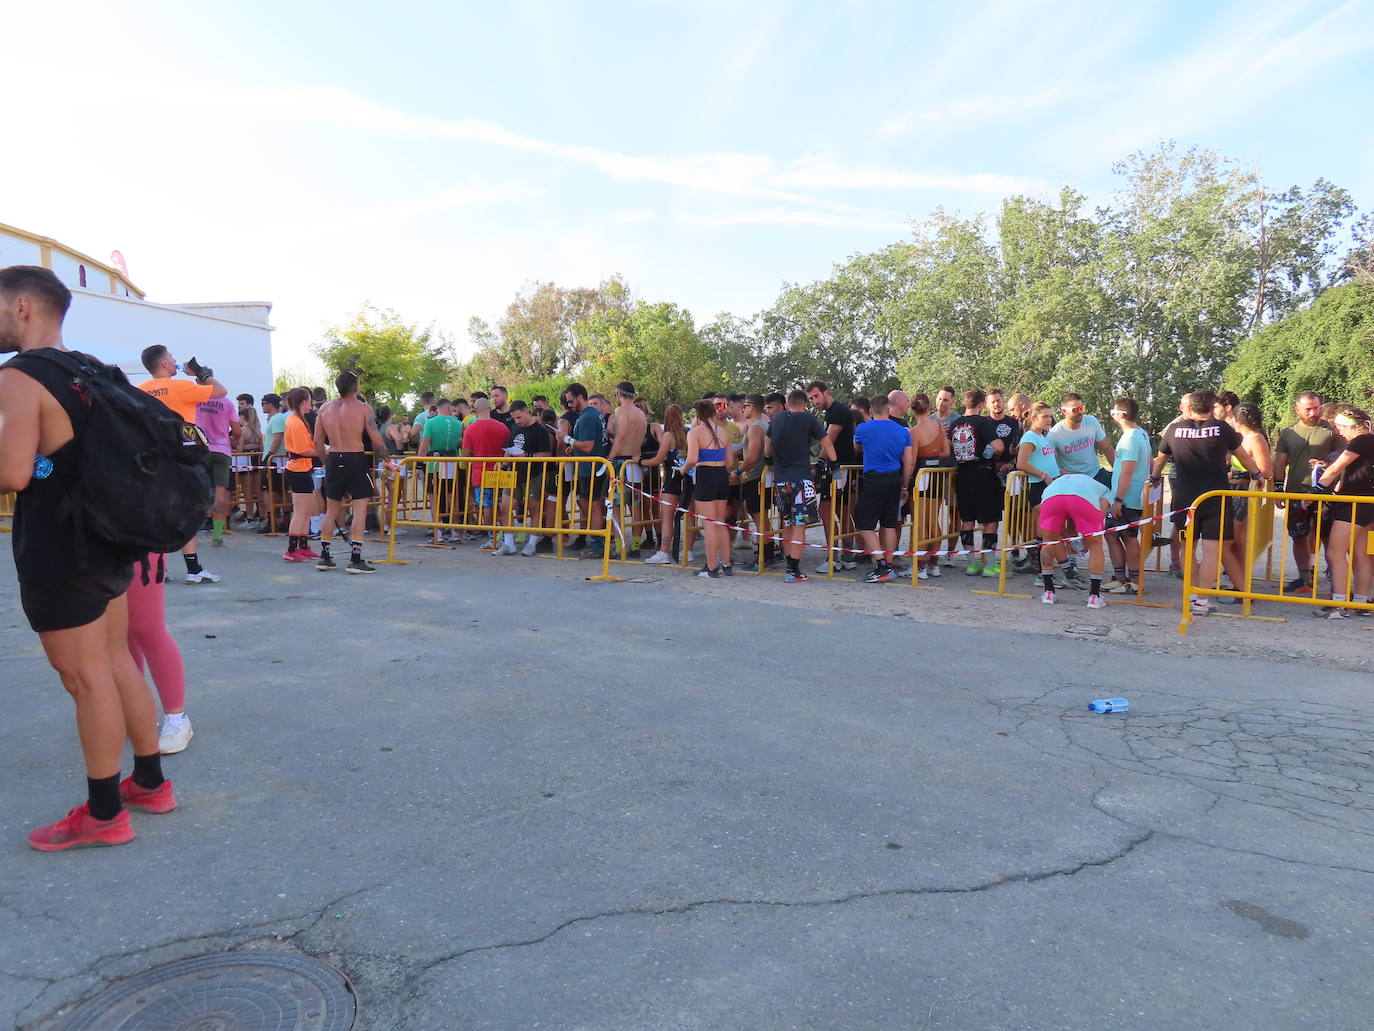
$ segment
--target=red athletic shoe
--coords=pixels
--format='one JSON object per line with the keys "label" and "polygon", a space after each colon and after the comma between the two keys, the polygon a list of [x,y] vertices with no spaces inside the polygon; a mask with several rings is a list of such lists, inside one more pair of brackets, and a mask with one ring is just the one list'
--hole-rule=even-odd
{"label": "red athletic shoe", "polygon": [[304,552],[298,549],[292,549],[284,553],[283,560],[289,562],[303,562],[310,561],[309,556]]}
{"label": "red athletic shoe", "polygon": [[157,789],[146,789],[138,785],[131,776],[124,779],[120,784],[120,798],[124,805],[131,809],[137,809],[153,814],[163,814],[176,810],[177,804],[171,780],[165,780]]}
{"label": "red athletic shoe", "polygon": [[300,549],[299,554],[304,556],[303,560],[308,561],[318,560],[321,556],[316,552],[307,544],[305,548]]}
{"label": "red athletic shoe", "polygon": [[42,851],[59,851],[71,848],[125,844],[134,839],[135,833],[131,825],[128,812],[124,810],[111,820],[105,821],[97,820],[90,815],[88,802],[84,802],[70,810],[66,817],[50,825],[31,831],[28,836],[28,843],[32,848]]}

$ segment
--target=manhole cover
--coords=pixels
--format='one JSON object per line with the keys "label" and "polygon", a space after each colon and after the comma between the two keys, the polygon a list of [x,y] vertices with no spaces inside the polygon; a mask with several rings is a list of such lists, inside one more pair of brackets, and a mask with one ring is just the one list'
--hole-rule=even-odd
{"label": "manhole cover", "polygon": [[326,964],[296,954],[261,951],[244,951],[198,957],[166,964],[116,984],[79,1007],[61,1026],[65,1031],[88,1029],[104,1031],[344,1031],[353,1028],[357,1005],[351,984],[339,971]]}

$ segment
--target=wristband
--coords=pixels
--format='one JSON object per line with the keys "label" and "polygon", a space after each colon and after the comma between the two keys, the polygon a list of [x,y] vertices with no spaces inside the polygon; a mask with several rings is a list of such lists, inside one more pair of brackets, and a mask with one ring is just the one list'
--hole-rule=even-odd
{"label": "wristband", "polygon": [[570,447],[574,445],[575,441],[571,435],[564,435],[563,441],[566,445]]}

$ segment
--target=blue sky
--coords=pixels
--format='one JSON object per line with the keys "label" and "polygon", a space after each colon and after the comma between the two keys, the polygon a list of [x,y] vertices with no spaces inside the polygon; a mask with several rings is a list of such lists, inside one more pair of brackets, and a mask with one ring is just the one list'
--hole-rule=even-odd
{"label": "blue sky", "polygon": [[1351,190],[1362,209],[1374,207],[1374,130],[1370,130],[1374,3],[965,3],[762,3],[263,4],[62,4],[9,21],[0,82],[33,102],[15,109],[0,170],[0,220],[52,236],[101,258],[118,247],[152,301],[273,300],[277,365],[302,364],[323,325],[344,320],[365,299],[449,331],[464,352],[468,317],[497,318],[518,290],[539,279],[581,286],[620,272],[645,299],[678,301],[702,323],[722,311],[746,315],[769,305],[783,283],[817,280],[848,255],[899,240],[929,210],[991,211],[1012,191],[1051,196],[1066,182],[1103,201],[1114,187],[1112,162],[1169,137],[1257,164],[1275,188],[1325,177]]}

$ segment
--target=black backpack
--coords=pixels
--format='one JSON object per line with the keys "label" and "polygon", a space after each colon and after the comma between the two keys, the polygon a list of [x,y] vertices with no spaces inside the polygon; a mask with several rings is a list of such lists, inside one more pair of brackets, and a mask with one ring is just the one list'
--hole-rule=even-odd
{"label": "black backpack", "polygon": [[85,535],[97,538],[128,553],[131,561],[145,562],[148,554],[178,551],[197,534],[213,502],[214,492],[208,467],[209,451],[199,430],[155,398],[132,385],[122,370],[79,353],[42,349],[29,354],[60,366],[82,388],[90,415],[78,446],[76,480],[57,515],[74,520],[78,544]]}

